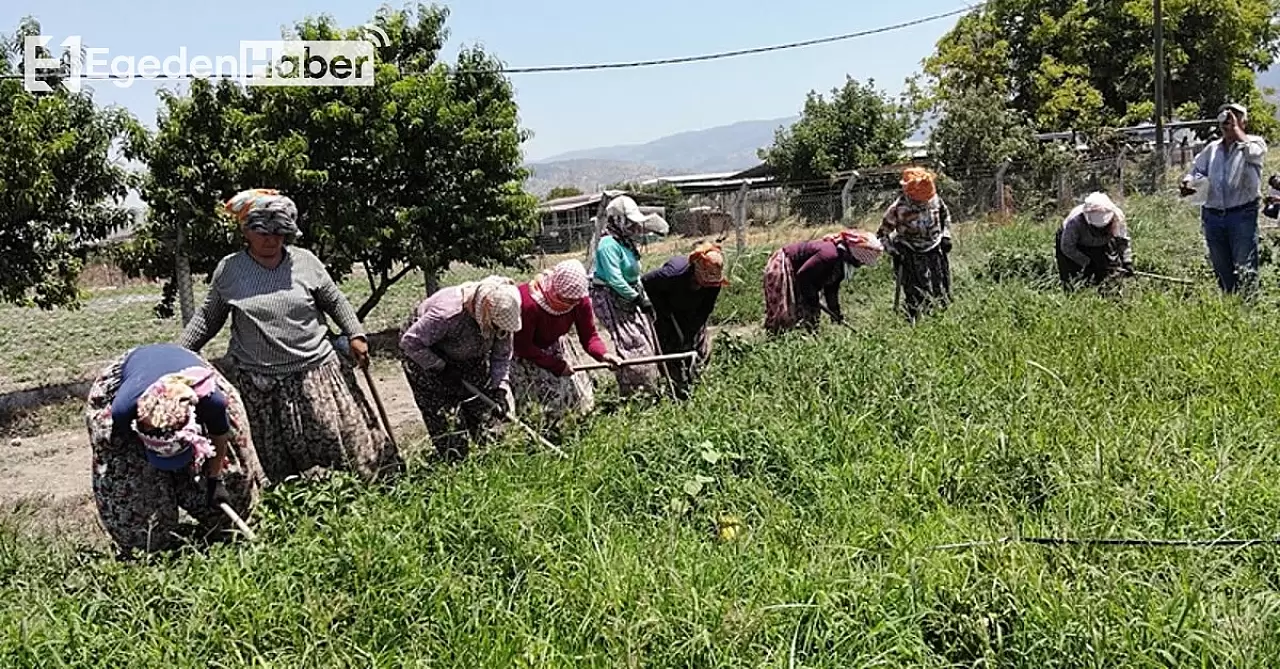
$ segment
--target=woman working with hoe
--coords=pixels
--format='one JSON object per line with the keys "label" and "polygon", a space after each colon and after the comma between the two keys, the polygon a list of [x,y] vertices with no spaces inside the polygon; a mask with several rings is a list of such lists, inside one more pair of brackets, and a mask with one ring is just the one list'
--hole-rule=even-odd
{"label": "woman working with hoe", "polygon": [[723,278],[724,257],[718,245],[713,243],[703,243],[687,256],[677,256],[670,259],[661,267],[644,275],[642,281],[645,292],[651,300],[658,340],[662,351],[667,354],[696,352],[695,361],[666,362],[667,375],[673,380],[677,397],[683,398],[688,396],[698,368],[704,365],[710,354],[710,338],[707,331],[707,324],[720,292],[729,282]]}
{"label": "woman working with hoe", "polygon": [[198,353],[231,317],[231,335],[224,366],[228,378],[242,393],[262,467],[271,484],[311,471],[350,470],[369,480],[401,469],[402,461],[363,395],[351,368],[345,365],[328,337],[324,315],[336,322],[350,339],[351,352],[360,366],[368,365],[368,349],[359,319],[319,259],[309,251],[291,245],[300,235],[295,202],[271,189],[243,190],[226,204],[228,210],[239,220],[248,248],[223,258],[214,271],[206,303],[185,328],[180,344]]}
{"label": "woman working with hoe", "polygon": [[172,344],[154,344],[134,348],[111,363],[94,382],[89,391],[85,416],[92,449],[92,490],[103,527],[124,554],[170,549],[178,543],[179,508],[197,520],[208,537],[228,528],[231,520],[223,510],[223,504],[239,517],[248,515],[257,501],[264,478],[250,435],[249,421],[237,390],[220,374],[193,352]]}

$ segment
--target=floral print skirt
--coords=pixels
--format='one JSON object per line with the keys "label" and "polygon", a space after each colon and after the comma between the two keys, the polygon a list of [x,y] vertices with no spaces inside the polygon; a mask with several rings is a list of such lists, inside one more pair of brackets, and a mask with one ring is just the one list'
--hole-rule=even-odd
{"label": "floral print skirt", "polygon": [[231,359],[223,363],[225,375],[239,388],[247,410],[259,459],[270,484],[277,484],[292,476],[336,470],[352,471],[368,481],[399,472],[404,467],[400,455],[388,438],[358,383],[353,369],[337,352],[311,370],[280,376],[270,376],[239,370]]}
{"label": "floral print skirt", "polygon": [[[167,472],[154,468],[147,462],[141,442],[131,429],[116,431],[112,418],[112,404],[121,385],[123,364],[130,350],[108,365],[92,384],[88,395],[85,417],[92,453],[92,489],[102,526],[110,537],[123,552],[167,550],[179,543],[179,509],[184,510],[199,523],[206,536],[231,528],[230,521],[221,510],[207,505],[205,488],[195,480],[196,471]],[[260,496],[265,480],[254,446],[254,433],[239,392],[223,375],[215,372],[216,387],[225,395],[232,434],[223,482],[231,501],[230,506],[246,521]]]}

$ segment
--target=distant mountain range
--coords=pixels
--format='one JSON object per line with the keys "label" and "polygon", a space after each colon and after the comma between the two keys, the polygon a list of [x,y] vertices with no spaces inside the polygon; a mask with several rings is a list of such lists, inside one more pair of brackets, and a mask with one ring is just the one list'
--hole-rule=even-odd
{"label": "distant mountain range", "polygon": [[746,121],[708,129],[678,133],[641,144],[604,147],[575,151],[557,155],[527,165],[535,174],[525,185],[531,193],[542,195],[555,186],[574,186],[586,192],[619,181],[639,180],[675,174],[726,172],[744,169],[758,164],[757,150],[772,145],[777,128],[793,124],[797,117],[769,120]]}

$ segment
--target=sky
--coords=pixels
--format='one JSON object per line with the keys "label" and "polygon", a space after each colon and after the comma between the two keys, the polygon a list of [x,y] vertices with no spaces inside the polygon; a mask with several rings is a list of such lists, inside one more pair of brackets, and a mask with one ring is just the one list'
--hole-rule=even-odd
{"label": "sky", "polygon": [[[927,24],[836,43],[708,62],[611,71],[511,74],[523,126],[534,134],[525,147],[527,161],[539,160],[572,150],[644,142],[675,133],[750,120],[796,116],[809,90],[829,91],[851,76],[896,94],[957,18],[951,17]],[[578,0],[459,0],[440,3],[449,7],[447,59],[451,61],[460,45],[480,45],[511,67],[559,65],[668,58],[764,46],[877,28],[968,6],[963,0],[923,0],[902,4],[869,1],[789,0],[784,2],[709,0],[648,0],[642,4]],[[5,0],[0,7],[0,31],[10,32],[25,14],[36,17],[55,45],[70,35],[81,36],[86,47],[108,48],[111,55],[170,57],[186,46],[189,56],[238,55],[240,40],[277,40],[282,29],[309,15],[330,14],[340,25],[355,26],[369,21],[382,3],[376,0],[304,0],[187,2],[176,0]],[[172,82],[138,81],[123,89],[111,81],[89,82],[99,103],[123,105],[149,125],[155,125],[158,88],[178,85]]]}

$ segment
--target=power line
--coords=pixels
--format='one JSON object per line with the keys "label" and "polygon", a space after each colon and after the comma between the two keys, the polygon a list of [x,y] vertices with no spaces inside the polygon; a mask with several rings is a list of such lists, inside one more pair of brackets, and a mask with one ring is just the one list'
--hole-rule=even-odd
{"label": "power line", "polygon": [[504,68],[501,72],[512,74],[583,71],[594,70],[623,69],[709,61],[792,49],[842,41],[904,29],[966,13],[986,3],[920,18],[892,25],[833,36],[775,45],[693,56],[637,61],[596,64],[532,67]]}
{"label": "power line", "polygon": [[[628,69],[711,61],[788,50],[861,38],[900,30],[967,13],[981,7],[987,3],[983,2],[961,8],[885,26],[837,35],[768,46],[743,49],[690,56],[622,62],[545,66],[509,67],[498,68],[492,71],[503,74],[526,74]],[[213,75],[205,77],[198,77],[189,73],[172,76],[160,73],[153,76],[143,77],[137,74],[112,74],[97,76],[80,75],[79,79],[92,80],[132,80],[136,79],[183,80],[199,78],[218,79],[239,79],[240,75]],[[0,79],[24,79],[24,74],[0,74]],[[52,72],[50,76],[58,76]]]}

